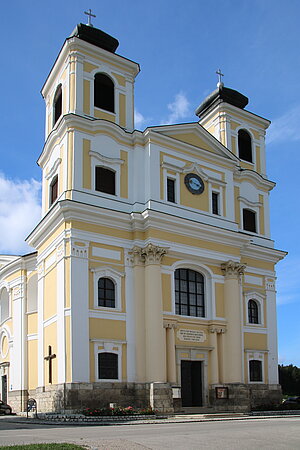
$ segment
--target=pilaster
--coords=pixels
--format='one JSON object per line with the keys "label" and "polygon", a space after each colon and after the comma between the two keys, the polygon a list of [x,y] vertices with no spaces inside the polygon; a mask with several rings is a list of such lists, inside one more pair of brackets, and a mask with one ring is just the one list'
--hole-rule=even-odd
{"label": "pilaster", "polygon": [[277,324],[276,301],[275,278],[266,277],[265,282],[266,295],[267,317],[267,324],[268,332],[267,336],[268,342],[268,380],[269,384],[278,384],[278,355],[277,332]]}
{"label": "pilaster", "polygon": [[241,277],[243,274],[246,266],[237,262],[229,260],[228,262],[222,264],[221,267],[225,277],[224,290],[225,314],[228,323],[224,346],[226,358],[224,362],[224,382],[229,383],[242,383],[244,378],[243,371],[243,356],[242,333],[242,305],[240,283]]}

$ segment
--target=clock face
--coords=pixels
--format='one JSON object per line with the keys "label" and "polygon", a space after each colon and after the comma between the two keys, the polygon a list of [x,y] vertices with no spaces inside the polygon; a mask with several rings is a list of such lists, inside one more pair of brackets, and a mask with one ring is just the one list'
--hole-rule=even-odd
{"label": "clock face", "polygon": [[204,190],[204,184],[203,180],[196,174],[190,173],[186,175],[184,179],[184,182],[187,188],[191,193],[196,194],[201,194]]}

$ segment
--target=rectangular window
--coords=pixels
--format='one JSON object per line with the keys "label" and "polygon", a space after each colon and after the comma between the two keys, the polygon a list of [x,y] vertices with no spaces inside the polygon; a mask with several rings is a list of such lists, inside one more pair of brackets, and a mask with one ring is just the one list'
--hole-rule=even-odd
{"label": "rectangular window", "polygon": [[113,353],[108,352],[98,353],[98,375],[99,379],[118,379],[118,355]]}
{"label": "rectangular window", "polygon": [[212,192],[212,213],[218,215],[220,215],[219,200],[219,193],[215,192]]}
{"label": "rectangular window", "polygon": [[254,211],[247,209],[243,209],[243,229],[247,231],[254,232],[256,232],[256,214]]}
{"label": "rectangular window", "polygon": [[115,186],[115,173],[114,171],[107,168],[101,167],[96,167],[95,170],[95,189],[98,191],[110,194],[115,195],[116,191]]}
{"label": "rectangular window", "polygon": [[176,202],[175,195],[175,180],[171,178],[167,178],[167,201],[175,203]]}
{"label": "rectangular window", "polygon": [[261,361],[257,360],[253,360],[249,361],[249,370],[250,382],[262,382],[262,365]]}

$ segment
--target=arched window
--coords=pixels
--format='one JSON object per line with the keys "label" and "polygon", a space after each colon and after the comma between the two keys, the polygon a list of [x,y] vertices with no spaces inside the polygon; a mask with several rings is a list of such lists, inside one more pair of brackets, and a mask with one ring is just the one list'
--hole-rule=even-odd
{"label": "arched window", "polygon": [[245,208],[243,210],[243,229],[247,231],[255,232],[256,233],[257,232],[256,227],[256,212]]}
{"label": "arched window", "polygon": [[114,102],[114,84],[110,77],[102,73],[96,73],[94,80],[94,106],[105,110],[114,113],[115,109]]}
{"label": "arched window", "polygon": [[238,146],[239,158],[245,161],[253,163],[252,154],[252,142],[250,134],[246,131],[246,130],[242,129],[238,131]]}
{"label": "arched window", "polygon": [[4,288],[3,288],[0,293],[0,322],[2,322],[9,318],[9,295],[8,291]]}
{"label": "arched window", "polygon": [[58,196],[58,176],[56,175],[51,182],[50,187],[50,206],[55,202]]}
{"label": "arched window", "polygon": [[98,166],[94,169],[96,170],[95,177],[95,189],[98,191],[110,194],[115,195],[116,190],[115,183],[115,171],[112,170],[104,167],[100,167]]}
{"label": "arched window", "polygon": [[62,113],[62,89],[61,85],[59,85],[56,90],[53,103],[53,127],[60,117]]}
{"label": "arched window", "polygon": [[101,379],[110,379],[108,380],[118,379],[118,354],[106,352],[102,352],[98,354],[98,378]]}
{"label": "arched window", "polygon": [[250,360],[249,363],[249,381],[252,382],[259,382],[263,381],[262,378],[262,362],[258,360]]}
{"label": "arched window", "polygon": [[248,302],[248,322],[252,324],[259,324],[259,307],[256,301],[252,299],[251,298]]}
{"label": "arched window", "polygon": [[103,277],[98,279],[98,306],[111,308],[115,308],[116,299],[115,286],[114,282],[109,278]]}
{"label": "arched window", "polygon": [[176,314],[183,315],[201,317],[205,317],[204,281],[204,278],[202,274],[193,270],[180,268],[175,270],[175,300]]}

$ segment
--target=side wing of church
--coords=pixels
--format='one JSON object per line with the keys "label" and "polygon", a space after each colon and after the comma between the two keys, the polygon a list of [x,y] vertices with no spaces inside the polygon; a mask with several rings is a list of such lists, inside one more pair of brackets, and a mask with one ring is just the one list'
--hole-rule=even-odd
{"label": "side wing of church", "polygon": [[255,405],[279,401],[282,392],[278,384],[275,273],[275,265],[286,253],[275,249],[270,236],[269,211],[269,193],[275,184],[267,178],[265,159],[265,134],[270,122],[244,109],[249,99],[219,82],[217,89],[196,109],[199,122],[146,128],[144,132],[134,130],[134,81],[139,71],[138,64],[115,53],[119,41],[93,27],[79,24],[66,40],[42,89],[46,105],[46,129],[45,144],[38,163],[42,170],[42,218],[26,240],[36,251],[26,256],[0,256],[0,396],[17,411],[25,411],[28,397],[37,399],[38,411],[75,411],[85,407],[103,407],[112,402],[120,405],[151,406],[158,410],[171,412],[180,407],[206,406],[226,410],[246,410]]}

